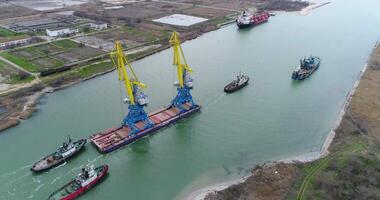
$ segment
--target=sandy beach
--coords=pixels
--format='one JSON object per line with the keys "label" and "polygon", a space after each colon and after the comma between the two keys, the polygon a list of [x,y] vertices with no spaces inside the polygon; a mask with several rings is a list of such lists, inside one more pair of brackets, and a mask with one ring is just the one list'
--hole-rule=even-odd
{"label": "sandy beach", "polygon": [[302,9],[299,13],[300,15],[305,16],[309,14],[310,14],[311,11],[320,7],[331,3],[332,2],[311,2],[310,5]]}

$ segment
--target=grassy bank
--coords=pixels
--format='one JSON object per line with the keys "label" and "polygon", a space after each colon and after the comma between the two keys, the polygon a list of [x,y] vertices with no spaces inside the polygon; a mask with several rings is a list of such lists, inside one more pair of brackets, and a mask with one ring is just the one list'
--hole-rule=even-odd
{"label": "grassy bank", "polygon": [[[379,188],[380,182],[380,125],[380,47],[378,46],[373,52],[369,61],[367,70],[362,77],[360,83],[340,124],[336,131],[336,135],[332,144],[329,149],[331,153],[327,157],[312,163],[303,164],[299,166],[300,171],[292,190],[289,195],[289,199],[312,199],[380,199],[380,192]],[[323,166],[315,172],[305,170],[310,166],[314,166],[326,159],[329,159]],[[303,180],[304,185],[298,186],[299,180]],[[309,181],[310,174],[312,177]]]}
{"label": "grassy bank", "polygon": [[79,80],[88,78],[100,73],[105,72],[115,67],[111,61],[103,61],[96,63],[90,64],[80,67],[74,69],[66,72],[55,74],[42,79],[45,84],[50,86],[53,87],[57,87],[74,82]]}
{"label": "grassy bank", "polygon": [[10,80],[7,82],[10,84],[18,84],[27,83],[33,81],[35,78],[35,76],[30,76],[30,75],[25,78],[24,78],[17,74],[13,75],[11,75]]}
{"label": "grassy bank", "polygon": [[257,167],[252,170],[252,176],[248,178],[245,182],[230,187],[224,190],[215,192],[208,195],[205,199],[210,200],[245,199],[286,199],[291,200],[295,199],[299,200],[318,199],[322,200],[345,199],[380,199],[380,192],[379,188],[380,182],[380,108],[380,46],[378,45],[374,50],[368,63],[368,68],[361,78],[360,83],[357,88],[338,127],[335,129],[335,136],[328,150],[330,153],[324,157],[314,161],[305,163],[282,163],[267,167]]}

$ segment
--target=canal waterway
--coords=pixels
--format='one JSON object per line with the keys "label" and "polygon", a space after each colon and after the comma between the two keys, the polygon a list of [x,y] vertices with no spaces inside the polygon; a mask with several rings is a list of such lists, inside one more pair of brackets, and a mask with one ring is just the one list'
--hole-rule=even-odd
{"label": "canal waterway", "polygon": [[[123,199],[144,200],[153,199],[158,200],[181,199],[189,192],[208,185],[237,178],[248,174],[250,168],[259,163],[303,155],[308,156],[318,154],[344,103],[347,95],[356,80],[380,34],[380,2],[371,0],[358,1],[348,0],[335,0],[330,4],[314,10],[308,16],[301,16],[296,13],[279,13],[267,23],[251,29],[237,30],[235,24],[206,34],[196,39],[182,44],[188,63],[194,70],[195,87],[193,93],[195,101],[203,106],[202,112],[117,151],[106,155],[100,155],[90,143],[83,152],[69,162],[42,174],[32,174],[29,169],[34,161],[51,152],[70,134],[74,138],[81,138],[110,127],[119,125],[127,109],[119,102],[125,97],[123,87],[118,83],[116,72],[111,73],[44,96],[37,106],[38,110],[30,119],[23,121],[20,125],[0,133],[0,200],[46,199],[49,194],[73,178],[87,162],[110,165],[109,175],[103,183],[80,198],[84,200],[116,200]],[[171,64],[171,50],[167,50],[133,63],[135,70],[139,77],[148,87],[146,91],[150,98],[149,111],[153,111],[168,104],[176,92],[173,86],[176,77],[175,69]],[[310,78],[300,83],[290,80],[291,73],[299,64],[299,59],[310,54],[322,57],[322,65]],[[222,88],[240,71],[250,74],[251,80],[249,86],[233,94],[225,95]]]}

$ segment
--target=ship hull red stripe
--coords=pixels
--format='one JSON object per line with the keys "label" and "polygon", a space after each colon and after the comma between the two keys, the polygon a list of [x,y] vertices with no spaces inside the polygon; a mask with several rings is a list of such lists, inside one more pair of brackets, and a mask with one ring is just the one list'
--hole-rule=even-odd
{"label": "ship hull red stripe", "polygon": [[86,186],[81,188],[75,192],[63,198],[60,199],[62,200],[71,200],[75,199],[88,190],[95,185],[107,174],[108,170],[108,166],[106,165],[101,174],[94,180],[89,184]]}

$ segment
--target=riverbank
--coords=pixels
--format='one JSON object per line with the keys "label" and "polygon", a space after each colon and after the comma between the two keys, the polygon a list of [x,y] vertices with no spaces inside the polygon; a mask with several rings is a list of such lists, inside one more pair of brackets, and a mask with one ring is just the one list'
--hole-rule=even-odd
{"label": "riverbank", "polygon": [[207,200],[240,199],[312,199],[317,197],[321,199],[336,199],[379,198],[377,191],[377,185],[380,181],[380,175],[377,173],[380,168],[380,151],[378,147],[380,143],[380,128],[378,125],[380,122],[380,101],[380,46],[377,42],[368,63],[360,73],[357,81],[354,85],[353,89],[348,93],[346,101],[337,120],[336,126],[330,132],[320,152],[320,159],[305,162],[301,161],[273,163],[272,165],[255,167],[252,171],[252,175],[246,180],[241,183],[233,185],[223,190],[215,191],[210,193],[203,199]]}
{"label": "riverbank", "polygon": [[[113,66],[110,61],[105,58],[104,60],[75,68],[72,70],[55,74],[35,80],[31,83],[28,83],[27,86],[3,92],[0,95],[0,108],[2,108],[0,114],[0,132],[7,129],[18,125],[20,121],[29,118],[35,110],[34,106],[42,95],[47,92],[52,92],[56,90],[68,87],[72,85],[113,71]],[[230,22],[230,20],[224,19],[222,21],[212,20],[204,25],[195,27],[185,32],[184,33],[181,38],[183,42],[194,39],[208,32],[222,28],[226,22]],[[160,46],[157,48],[147,49],[144,51],[129,55],[131,61],[138,60],[166,49],[170,47],[167,41],[160,41]],[[306,2],[286,1],[287,3],[279,5],[275,3],[266,5],[271,8],[281,9],[285,11],[292,11],[299,10],[308,5]],[[14,105],[16,101],[18,105]],[[24,109],[26,107],[29,109]]]}
{"label": "riverbank", "polygon": [[[35,107],[41,97],[46,93],[51,93],[58,90],[66,88],[79,83],[111,72],[115,70],[110,60],[105,60],[103,61],[84,66],[75,70],[61,73],[40,80],[19,89],[10,91],[1,95],[0,107],[4,108],[3,113],[0,113],[0,132],[7,129],[15,126],[19,124],[21,120],[29,119],[36,110]],[[130,59],[131,62],[142,59],[148,56],[169,48],[170,46],[166,45],[159,48],[149,50],[132,55]],[[92,67],[95,65],[100,66],[96,68]],[[82,74],[81,71],[88,71]]]}
{"label": "riverbank", "polygon": [[311,11],[318,8],[326,5],[331,3],[330,1],[328,2],[322,2],[314,3],[310,3],[310,5],[302,9],[299,13],[304,16],[310,14]]}

